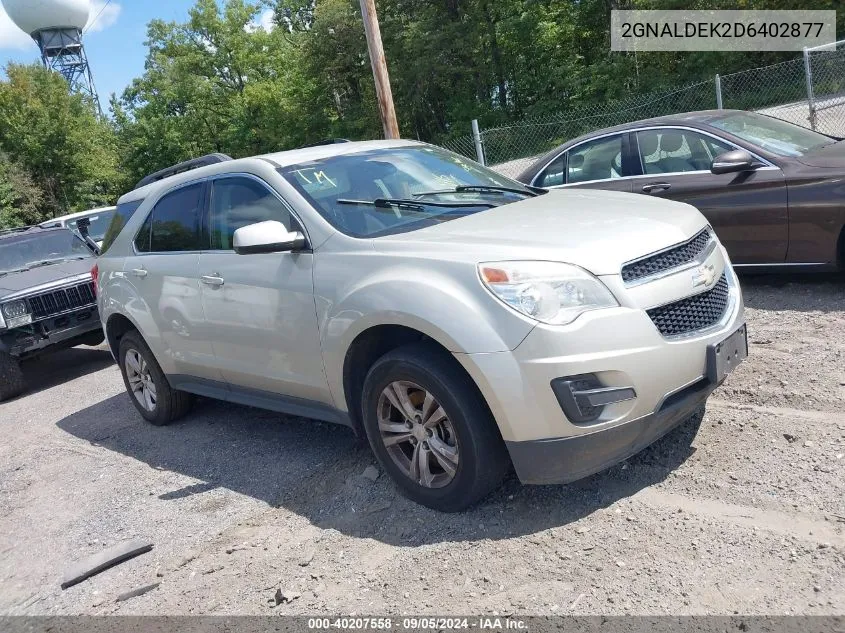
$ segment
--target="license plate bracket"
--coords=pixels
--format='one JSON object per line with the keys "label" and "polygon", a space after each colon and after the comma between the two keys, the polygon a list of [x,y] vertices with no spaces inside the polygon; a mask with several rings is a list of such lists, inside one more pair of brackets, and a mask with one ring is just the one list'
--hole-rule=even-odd
{"label": "license plate bracket", "polygon": [[722,383],[725,379],[748,355],[747,326],[744,325],[719,343],[709,345],[707,349],[707,375],[710,382],[717,385]]}

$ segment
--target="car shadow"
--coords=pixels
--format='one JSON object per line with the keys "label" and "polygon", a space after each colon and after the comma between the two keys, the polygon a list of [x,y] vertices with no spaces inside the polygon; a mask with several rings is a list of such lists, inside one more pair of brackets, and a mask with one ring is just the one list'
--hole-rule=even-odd
{"label": "car shadow", "polygon": [[165,427],[155,427],[142,421],[126,394],[119,394],[58,421],[60,429],[95,445],[144,462],[152,468],[184,474],[201,482],[159,495],[158,500],[165,503],[223,487],[306,517],[314,526],[397,545],[416,545],[447,541],[510,538],[568,524],[661,481],[682,464],[695,450],[691,445],[701,422],[689,422],[623,464],[568,486],[522,486],[512,473],[502,487],[469,511],[448,515],[438,513],[404,499],[384,473],[373,483],[361,474],[374,460],[368,447],[344,427],[211,400],[201,400],[186,419]]}
{"label": "car shadow", "polygon": [[805,273],[801,274],[747,273],[740,273],[740,283],[747,308],[774,311],[790,311],[837,312],[845,310],[845,275],[838,273]]}
{"label": "car shadow", "polygon": [[69,381],[101,370],[113,364],[114,360],[106,347],[74,347],[23,361],[21,367],[27,387],[23,394],[18,397],[26,397]]}

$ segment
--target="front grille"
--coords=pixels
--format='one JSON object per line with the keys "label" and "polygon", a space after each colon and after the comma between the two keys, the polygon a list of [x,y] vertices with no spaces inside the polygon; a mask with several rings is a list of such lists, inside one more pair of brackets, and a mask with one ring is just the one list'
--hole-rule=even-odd
{"label": "front grille", "polygon": [[692,261],[704,250],[712,238],[708,229],[704,229],[694,237],[682,244],[669,250],[647,257],[624,266],[622,270],[622,278],[627,283],[648,277],[683,265]]}
{"label": "front grille", "polygon": [[26,298],[27,302],[35,320],[47,318],[78,308],[86,307],[96,302],[93,281],[83,283],[73,286],[47,292]]}
{"label": "front grille", "polygon": [[724,314],[728,305],[729,289],[726,276],[724,273],[717,284],[709,291],[663,306],[648,310],[647,313],[663,336],[676,336],[702,330],[714,325],[720,321]]}

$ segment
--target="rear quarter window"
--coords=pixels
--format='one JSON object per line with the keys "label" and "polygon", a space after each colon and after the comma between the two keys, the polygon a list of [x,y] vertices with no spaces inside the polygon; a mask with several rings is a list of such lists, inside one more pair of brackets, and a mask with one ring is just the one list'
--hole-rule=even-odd
{"label": "rear quarter window", "polygon": [[101,255],[107,252],[107,251],[114,242],[129,220],[143,202],[143,198],[129,202],[118,204],[113,217],[106,230],[101,248]]}

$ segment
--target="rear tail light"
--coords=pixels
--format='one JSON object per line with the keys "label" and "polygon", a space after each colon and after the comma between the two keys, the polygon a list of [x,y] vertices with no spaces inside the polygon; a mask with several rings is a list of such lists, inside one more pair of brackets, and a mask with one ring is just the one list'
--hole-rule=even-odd
{"label": "rear tail light", "polygon": [[92,276],[94,294],[96,297],[99,293],[98,270],[98,264],[95,264],[91,271],[91,278]]}

